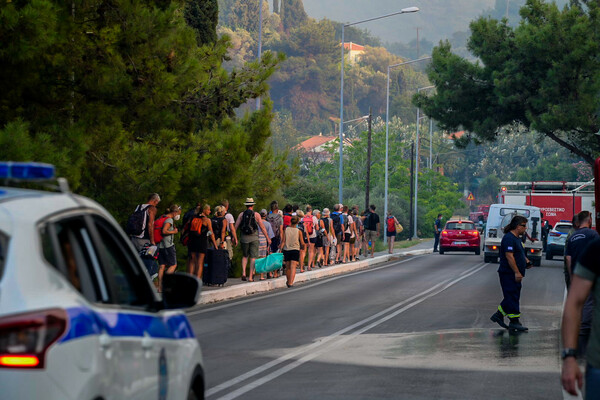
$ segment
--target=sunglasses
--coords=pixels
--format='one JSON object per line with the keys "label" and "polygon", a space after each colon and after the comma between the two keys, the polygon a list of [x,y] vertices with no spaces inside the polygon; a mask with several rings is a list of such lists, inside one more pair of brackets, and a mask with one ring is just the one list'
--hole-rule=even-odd
{"label": "sunglasses", "polygon": [[520,224],[519,226],[523,227],[527,227],[527,224]]}

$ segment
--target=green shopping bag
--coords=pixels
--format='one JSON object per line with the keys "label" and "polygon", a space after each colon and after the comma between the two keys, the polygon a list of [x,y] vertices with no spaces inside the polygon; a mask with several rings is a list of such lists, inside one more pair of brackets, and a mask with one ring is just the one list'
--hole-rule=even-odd
{"label": "green shopping bag", "polygon": [[255,267],[256,273],[264,273],[273,271],[282,268],[283,264],[283,253],[272,253],[266,257],[259,259],[255,259]]}

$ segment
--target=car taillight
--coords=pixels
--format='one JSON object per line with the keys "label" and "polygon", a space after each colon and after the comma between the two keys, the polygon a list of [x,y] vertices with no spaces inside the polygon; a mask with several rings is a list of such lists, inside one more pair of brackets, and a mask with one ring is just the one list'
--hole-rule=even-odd
{"label": "car taillight", "polygon": [[449,233],[445,230],[444,229],[441,233],[443,234],[441,235],[446,235]]}
{"label": "car taillight", "polygon": [[65,333],[67,326],[67,314],[65,310],[57,309],[52,309],[19,314],[0,318],[0,368],[44,368],[47,350],[53,344]]}
{"label": "car taillight", "polygon": [[479,233],[476,229],[475,231],[471,231],[469,232],[471,235],[476,237],[479,236]]}
{"label": "car taillight", "polygon": [[551,232],[550,231],[549,236],[556,237],[562,236],[561,235],[561,233],[557,232]]}
{"label": "car taillight", "polygon": [[491,247],[492,250],[497,250],[497,246],[494,245],[492,246]]}
{"label": "car taillight", "polygon": [[530,253],[535,253],[535,249],[531,248],[533,249],[530,249]]}

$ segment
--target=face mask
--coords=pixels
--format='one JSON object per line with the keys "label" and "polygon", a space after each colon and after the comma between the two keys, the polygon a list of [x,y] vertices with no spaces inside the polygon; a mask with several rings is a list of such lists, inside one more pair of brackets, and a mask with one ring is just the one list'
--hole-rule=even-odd
{"label": "face mask", "polygon": [[181,215],[176,215],[174,218],[174,220],[178,221],[179,219],[180,221]]}

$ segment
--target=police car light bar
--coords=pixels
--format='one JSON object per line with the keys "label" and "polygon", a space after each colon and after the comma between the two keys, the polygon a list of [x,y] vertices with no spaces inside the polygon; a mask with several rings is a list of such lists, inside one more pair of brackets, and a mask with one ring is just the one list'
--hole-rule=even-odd
{"label": "police car light bar", "polygon": [[42,180],[50,180],[55,178],[55,167],[51,164],[31,162],[12,162],[0,162],[0,179],[37,181]]}

